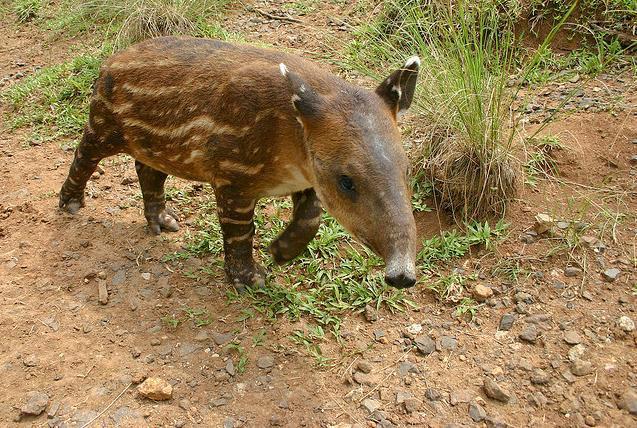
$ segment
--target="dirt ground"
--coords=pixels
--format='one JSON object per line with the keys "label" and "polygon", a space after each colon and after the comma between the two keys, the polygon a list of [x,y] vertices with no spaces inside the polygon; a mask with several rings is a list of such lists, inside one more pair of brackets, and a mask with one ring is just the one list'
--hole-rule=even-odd
{"label": "dirt ground", "polygon": [[[213,269],[212,278],[194,278],[189,272],[217,260],[192,258],[178,263],[162,262],[164,255],[179,250],[186,234],[193,229],[186,215],[180,232],[153,238],[146,228],[132,161],[120,156],[104,163],[104,173],[88,182],[86,207],[73,217],[57,211],[57,193],[71,164],[72,152],[55,142],[33,147],[26,143],[26,131],[0,130],[0,351],[0,426],[80,427],[102,413],[92,426],[169,427],[212,426],[234,427],[467,426],[637,426],[637,416],[626,409],[637,404],[637,333],[633,327],[637,317],[637,164],[630,159],[637,154],[637,92],[634,78],[628,74],[546,86],[529,93],[534,106],[528,113],[528,130],[568,89],[582,92],[547,130],[569,147],[557,153],[562,182],[540,181],[535,189],[527,186],[509,212],[510,234],[491,257],[476,254],[457,263],[457,267],[476,274],[495,291],[471,321],[453,316],[452,308],[439,302],[423,287],[407,292],[420,308],[395,314],[382,310],[377,321],[370,322],[361,314],[345,314],[342,345],[330,338],[322,349],[338,363],[332,368],[313,368],[313,360],[287,339],[296,325],[282,317],[272,324],[259,315],[246,321],[238,318],[243,304],[228,302],[222,271]],[[242,28],[249,40],[269,42],[317,57],[330,51],[329,38],[347,34],[347,26],[321,12],[298,16],[308,27],[243,12],[229,18],[228,26]],[[53,41],[37,27],[17,26],[9,16],[0,21],[0,77],[7,86],[41,66],[57,63],[71,56],[71,41]],[[567,255],[546,256],[559,238],[528,237],[537,213],[546,213],[563,220],[581,220],[575,213],[583,205],[589,206],[584,217],[604,232],[603,245],[584,251],[586,263],[574,276],[566,276]],[[188,322],[173,330],[160,320],[183,307],[206,308],[213,323],[200,328]],[[136,385],[148,375],[163,378],[174,387],[172,400],[155,402],[138,396]],[[491,274],[495,259],[519,260],[530,273],[513,282]],[[19,416],[30,391],[45,393],[49,398],[46,411],[38,416]],[[232,339],[242,342],[250,362],[239,374],[237,354],[222,346]],[[419,228],[426,236],[440,230],[436,213],[419,217]],[[501,387],[500,400],[485,395],[484,379],[493,379]],[[436,344],[428,356],[411,345],[425,335]],[[98,283],[105,280],[109,295],[107,304],[98,303]],[[251,338],[264,328],[267,334],[263,346],[253,346]],[[612,283],[601,274],[612,267],[621,271]],[[200,193],[191,183],[174,180],[172,184]],[[277,2],[260,2],[265,11],[278,8]],[[625,214],[610,234],[617,212]],[[333,13],[347,21],[346,11],[335,9]],[[512,320],[510,330],[500,325]]]}

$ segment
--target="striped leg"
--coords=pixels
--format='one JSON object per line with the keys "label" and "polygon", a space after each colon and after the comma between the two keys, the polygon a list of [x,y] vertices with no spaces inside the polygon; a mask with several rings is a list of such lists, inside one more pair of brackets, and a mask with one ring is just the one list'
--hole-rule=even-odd
{"label": "striped leg", "polygon": [[135,165],[143,197],[144,205],[144,213],[147,220],[150,231],[155,235],[159,235],[162,229],[170,231],[175,231],[179,230],[178,218],[176,214],[165,206],[164,184],[167,177],[165,173],[154,169],[136,160]]}
{"label": "striped leg", "polygon": [[100,160],[114,154],[118,151],[112,147],[110,151],[105,151],[105,146],[99,142],[99,140],[93,131],[88,126],[84,131],[83,138],[75,151],[74,158],[68,175],[59,193],[59,207],[69,213],[74,214],[85,205],[84,199],[84,192],[87,182],[97,167]]}
{"label": "striped leg", "polygon": [[245,287],[262,287],[265,282],[265,270],[253,260],[253,242],[254,230],[253,217],[256,200],[240,200],[226,198],[221,192],[217,192],[217,199],[218,214],[223,235],[225,259],[225,270],[228,281],[240,292],[245,291]]}
{"label": "striped leg", "polygon": [[316,234],[320,225],[322,210],[320,203],[313,188],[292,194],[292,197],[294,205],[292,221],[275,241],[271,243],[269,250],[273,257],[276,263],[281,264],[290,261],[302,253]]}

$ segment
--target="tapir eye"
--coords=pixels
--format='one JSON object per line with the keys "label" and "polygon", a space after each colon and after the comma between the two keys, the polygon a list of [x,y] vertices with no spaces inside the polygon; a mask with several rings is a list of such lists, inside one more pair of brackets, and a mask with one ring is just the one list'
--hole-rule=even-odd
{"label": "tapir eye", "polygon": [[341,175],[338,182],[341,190],[346,193],[351,193],[355,191],[355,187],[352,178],[346,175]]}

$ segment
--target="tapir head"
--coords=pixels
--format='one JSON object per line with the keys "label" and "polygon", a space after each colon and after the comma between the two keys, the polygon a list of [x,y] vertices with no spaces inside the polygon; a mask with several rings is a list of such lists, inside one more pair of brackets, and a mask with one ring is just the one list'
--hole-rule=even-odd
{"label": "tapir head", "polygon": [[383,258],[386,264],[386,282],[401,289],[415,285],[416,228],[411,206],[411,192],[408,175],[408,161],[401,142],[396,120],[412,103],[420,60],[412,56],[401,69],[395,71],[372,92],[350,85],[343,85],[328,95],[319,94],[300,76],[281,63],[281,73],[288,79],[293,106],[304,129],[306,147],[313,175],[313,186],[324,208],[333,216],[357,239]]}

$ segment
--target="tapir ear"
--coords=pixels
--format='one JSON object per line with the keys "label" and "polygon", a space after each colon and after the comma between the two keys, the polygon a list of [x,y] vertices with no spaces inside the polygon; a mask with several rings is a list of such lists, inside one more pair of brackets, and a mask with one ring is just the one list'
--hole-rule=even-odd
{"label": "tapir ear", "polygon": [[288,84],[291,94],[291,102],[298,113],[304,118],[310,119],[318,117],[322,111],[323,101],[319,95],[297,74],[288,70],[287,66],[282,63],[279,65],[281,74],[287,79]]}
{"label": "tapir ear", "polygon": [[394,113],[398,116],[405,112],[411,105],[414,95],[418,73],[420,65],[420,60],[418,56],[413,56],[406,61],[402,68],[395,71],[377,87],[376,92],[387,104]]}

